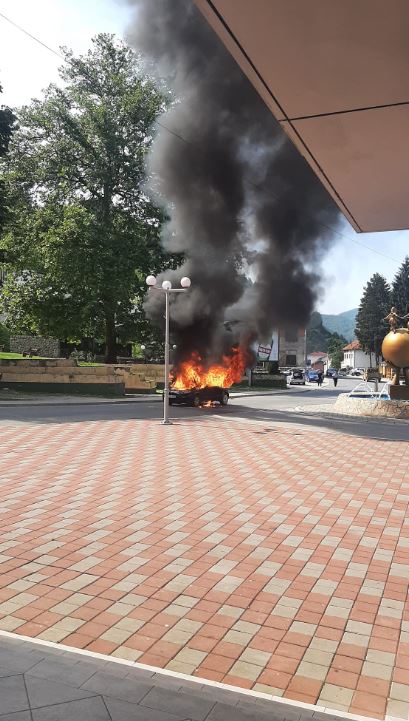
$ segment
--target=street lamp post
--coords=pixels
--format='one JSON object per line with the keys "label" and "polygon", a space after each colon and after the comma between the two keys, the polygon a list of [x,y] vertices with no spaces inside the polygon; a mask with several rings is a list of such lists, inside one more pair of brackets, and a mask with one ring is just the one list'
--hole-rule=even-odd
{"label": "street lamp post", "polygon": [[140,344],[140,348],[143,354],[144,362],[145,366],[146,364],[146,347],[143,343],[141,346]]}
{"label": "street lamp post", "polygon": [[182,288],[172,289],[172,285],[170,281],[164,280],[160,286],[156,285],[157,281],[155,276],[150,275],[146,278],[146,282],[150,289],[159,291],[165,293],[165,373],[164,396],[164,408],[162,424],[170,426],[171,422],[169,419],[169,384],[170,362],[169,356],[170,352],[169,343],[169,299],[170,293],[180,293],[187,292],[191,285],[191,280],[187,277],[183,277],[180,282]]}

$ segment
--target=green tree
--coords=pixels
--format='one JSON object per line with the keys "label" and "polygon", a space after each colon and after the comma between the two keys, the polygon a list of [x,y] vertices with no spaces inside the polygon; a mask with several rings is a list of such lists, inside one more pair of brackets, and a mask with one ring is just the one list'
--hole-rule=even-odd
{"label": "green tree", "polygon": [[[0,105],[0,159],[4,157],[7,153],[15,121],[15,117],[11,110],[3,105]],[[0,234],[7,216],[6,195],[6,190],[4,182],[0,175]],[[0,84],[0,93],[2,92],[2,88]]]}
{"label": "green tree", "polygon": [[172,264],[172,258],[166,258],[159,247],[160,213],[149,201],[143,191],[146,155],[153,137],[152,125],[165,106],[164,94],[151,78],[142,72],[140,58],[127,46],[110,35],[100,34],[94,38],[92,47],[85,56],[75,57],[71,51],[63,49],[66,64],[59,70],[64,86],[49,85],[42,100],[36,100],[18,113],[19,127],[12,140],[6,178],[12,199],[13,212],[2,242],[15,271],[5,284],[3,304],[14,330],[46,333],[60,338],[105,337],[107,362],[116,362],[116,337],[123,342],[135,339],[139,325],[145,323],[140,299],[145,292],[144,275]]}
{"label": "green tree", "polygon": [[331,363],[331,367],[339,369],[343,360],[343,349],[347,343],[346,339],[341,337],[335,332],[329,339],[327,343],[327,350],[329,358]]}
{"label": "green tree", "polygon": [[409,255],[404,260],[397,273],[396,274],[392,284],[392,302],[394,306],[396,306],[400,315],[406,315],[409,311]]}
{"label": "green tree", "polygon": [[357,338],[360,342],[363,350],[371,354],[375,354],[376,363],[378,363],[381,355],[381,347],[383,339],[388,329],[388,324],[384,319],[391,307],[391,290],[389,285],[386,280],[382,275],[375,273],[370,279],[365,288],[357,314],[355,334]]}

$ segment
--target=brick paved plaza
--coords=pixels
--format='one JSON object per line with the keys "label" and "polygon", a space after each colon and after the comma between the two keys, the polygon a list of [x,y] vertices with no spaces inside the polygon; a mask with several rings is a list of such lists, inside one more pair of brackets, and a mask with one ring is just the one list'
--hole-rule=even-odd
{"label": "brick paved plaza", "polygon": [[373,440],[339,434],[204,418],[182,422],[166,428],[153,421],[104,421],[55,424],[2,424],[0,447],[1,513],[0,556],[0,629],[114,656],[332,708],[382,718],[386,715],[407,719],[409,711],[409,515],[409,443]]}

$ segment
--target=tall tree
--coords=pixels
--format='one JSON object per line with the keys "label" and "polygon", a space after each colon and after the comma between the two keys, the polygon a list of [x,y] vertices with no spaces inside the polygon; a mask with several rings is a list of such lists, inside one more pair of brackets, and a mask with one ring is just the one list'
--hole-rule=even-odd
{"label": "tall tree", "polygon": [[[7,153],[12,133],[15,120],[15,116],[9,108],[2,105],[0,107],[0,159],[4,157]],[[6,199],[5,184],[0,175],[0,235],[6,218]],[[2,88],[0,84],[0,93],[2,92]]]}
{"label": "tall tree", "polygon": [[357,314],[355,331],[357,339],[359,340],[364,351],[375,354],[376,362],[379,361],[381,354],[381,347],[383,339],[388,330],[388,324],[384,319],[391,307],[391,290],[389,285],[386,280],[382,275],[375,273],[370,279],[365,288]]}
{"label": "tall tree", "polygon": [[404,260],[397,273],[396,274],[392,284],[392,297],[393,305],[396,306],[400,315],[406,315],[409,311],[409,255]]}
{"label": "tall tree", "polygon": [[18,113],[19,127],[12,140],[7,180],[13,199],[13,213],[3,244],[15,267],[15,275],[6,282],[4,304],[13,328],[51,334],[61,337],[105,337],[107,362],[116,362],[116,339],[130,340],[141,317],[139,298],[145,292],[143,279],[148,272],[157,271],[168,262],[160,249],[158,240],[161,218],[144,193],[146,155],[153,136],[153,123],[165,105],[165,93],[142,71],[140,59],[130,48],[110,35],[100,34],[93,39],[91,49],[85,56],[75,57],[71,51],[63,50],[66,64],[59,70],[64,86],[49,85],[42,100],[36,100]]}
{"label": "tall tree", "polygon": [[340,369],[343,358],[343,349],[347,343],[346,339],[334,332],[328,341],[327,346],[327,351],[330,358],[331,365],[333,368]]}

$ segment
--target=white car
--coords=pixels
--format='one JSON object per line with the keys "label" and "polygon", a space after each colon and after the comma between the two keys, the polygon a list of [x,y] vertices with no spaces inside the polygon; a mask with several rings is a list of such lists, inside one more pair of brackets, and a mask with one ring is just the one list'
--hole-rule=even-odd
{"label": "white car", "polygon": [[292,385],[304,385],[305,387],[306,382],[305,373],[301,370],[295,370],[289,377],[289,384]]}

